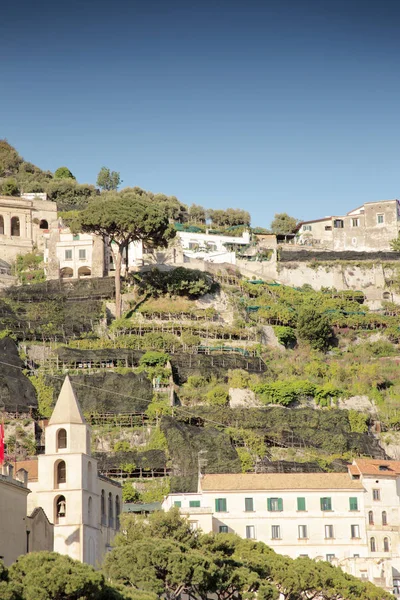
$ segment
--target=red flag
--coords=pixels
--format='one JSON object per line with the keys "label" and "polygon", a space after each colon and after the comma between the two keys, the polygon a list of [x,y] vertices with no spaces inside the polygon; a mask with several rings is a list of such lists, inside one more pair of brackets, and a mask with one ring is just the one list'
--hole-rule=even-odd
{"label": "red flag", "polygon": [[4,423],[0,423],[0,465],[2,465],[4,461]]}

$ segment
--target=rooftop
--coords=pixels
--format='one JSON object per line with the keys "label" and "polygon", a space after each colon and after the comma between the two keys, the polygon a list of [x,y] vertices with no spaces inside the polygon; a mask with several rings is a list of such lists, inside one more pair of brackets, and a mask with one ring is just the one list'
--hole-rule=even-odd
{"label": "rooftop", "polygon": [[211,474],[205,475],[201,481],[201,487],[203,491],[243,491],[296,490],[323,490],[340,489],[344,490],[351,489],[364,489],[361,481],[351,479],[348,473],[270,473],[266,474]]}
{"label": "rooftop", "polygon": [[352,475],[360,474],[365,476],[396,477],[400,476],[400,461],[367,459],[355,459],[349,470]]}

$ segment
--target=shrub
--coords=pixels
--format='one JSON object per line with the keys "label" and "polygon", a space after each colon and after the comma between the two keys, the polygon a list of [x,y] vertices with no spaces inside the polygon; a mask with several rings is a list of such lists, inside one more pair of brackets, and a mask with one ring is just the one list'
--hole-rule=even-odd
{"label": "shrub", "polygon": [[205,387],[208,383],[205,377],[198,375],[192,375],[188,377],[187,383],[187,387],[194,389]]}
{"label": "shrub", "polygon": [[234,388],[238,388],[245,389],[249,387],[250,383],[250,377],[249,373],[242,369],[228,370],[228,383],[229,387]]}
{"label": "shrub", "polygon": [[281,381],[259,384],[253,387],[253,391],[260,396],[262,401],[266,403],[280,404],[284,406],[287,406],[293,402],[306,397],[314,396],[315,390],[315,385],[308,381],[304,380],[284,380],[286,381]]}
{"label": "shrub", "polygon": [[153,351],[147,351],[141,358],[139,362],[141,366],[165,366],[169,359],[169,355],[165,353],[161,352]]}
{"label": "shrub", "polygon": [[321,406],[326,406],[324,407],[330,406],[332,400],[339,397],[342,393],[341,389],[336,388],[334,384],[328,382],[323,385],[316,387],[314,397],[317,404]]}
{"label": "shrub", "polygon": [[312,348],[319,350],[327,350],[331,342],[333,334],[330,324],[327,317],[315,309],[310,307],[307,307],[300,310],[299,312],[297,324],[297,337],[301,340],[309,343]]}
{"label": "shrub", "polygon": [[225,406],[228,404],[229,396],[227,387],[223,385],[216,385],[213,389],[209,391],[206,395],[208,405],[213,406]]}
{"label": "shrub", "polygon": [[348,416],[350,427],[351,432],[360,433],[364,433],[368,432],[368,424],[369,416],[354,410],[348,410]]}
{"label": "shrub", "polygon": [[123,502],[131,502],[136,503],[140,501],[140,495],[137,489],[133,486],[132,482],[128,481],[123,482],[122,495]]}
{"label": "shrub", "polygon": [[118,440],[114,445],[113,451],[116,452],[121,452],[119,451],[126,452],[127,452],[131,450],[131,447],[128,441],[124,440]]}
{"label": "shrub", "polygon": [[286,347],[293,347],[297,342],[295,331],[292,327],[286,326],[274,326],[274,331],[277,338],[280,343]]}

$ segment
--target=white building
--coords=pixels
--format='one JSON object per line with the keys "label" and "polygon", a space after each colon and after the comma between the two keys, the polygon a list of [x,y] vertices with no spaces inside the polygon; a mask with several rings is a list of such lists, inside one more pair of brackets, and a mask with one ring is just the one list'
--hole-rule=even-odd
{"label": "white building", "polygon": [[229,474],[217,475],[205,475],[199,480],[199,493],[185,494],[170,494],[162,505],[166,511],[172,506],[179,506],[182,513],[187,515],[194,528],[198,527],[207,532],[233,532],[243,537],[262,541],[278,552],[294,558],[305,555],[313,559],[331,561],[353,575],[367,579],[388,590],[397,589],[400,584],[400,551],[399,544],[400,518],[400,462],[360,460],[354,462],[348,473]]}
{"label": "white building", "polygon": [[208,262],[236,264],[236,256],[235,252],[245,247],[250,244],[250,235],[249,231],[244,231],[241,236],[228,236],[219,234],[201,233],[195,233],[184,231],[177,231],[177,237],[183,251],[184,257],[201,260]]}
{"label": "white building", "polygon": [[97,474],[97,462],[91,455],[90,442],[90,430],[84,419],[70,381],[67,375],[55,407],[45,432],[45,453],[37,458],[37,472],[36,479],[33,468],[28,469],[28,475],[34,473],[29,479],[29,487],[32,492],[28,498],[28,511],[41,506],[54,526],[54,551],[95,566],[100,564],[119,527],[119,517],[121,501],[121,485]]}

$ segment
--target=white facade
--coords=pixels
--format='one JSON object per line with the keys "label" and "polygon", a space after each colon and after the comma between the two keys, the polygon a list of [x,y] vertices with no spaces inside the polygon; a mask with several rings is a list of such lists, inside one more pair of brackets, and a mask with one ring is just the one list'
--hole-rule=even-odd
{"label": "white facade", "polygon": [[250,234],[247,230],[239,237],[205,233],[194,233],[182,231],[178,231],[176,234],[182,248],[184,256],[215,263],[223,263],[236,264],[236,255],[232,248],[240,249],[242,247],[247,246],[250,242]]}
{"label": "white facade", "polygon": [[58,235],[51,252],[49,243],[50,239],[50,233],[45,233],[44,264],[48,264],[50,258],[57,261],[59,272],[61,278],[78,278],[91,276],[92,272],[94,237],[92,234],[85,233],[73,234],[66,228],[59,228]]}
{"label": "white facade", "polygon": [[[400,465],[391,471],[381,470],[378,476],[364,474],[366,462],[369,466],[374,460],[355,461],[349,473],[317,473],[205,475],[200,479],[198,494],[170,494],[163,503],[163,509],[167,510],[175,504],[186,515],[194,528],[199,528],[206,532],[232,532],[242,537],[262,541],[279,553],[295,558],[305,555],[313,559],[329,561],[355,576],[367,579],[389,591],[400,590]],[[395,461],[375,461],[381,469],[393,465]],[[372,521],[369,511],[373,511]]]}
{"label": "white facade", "polygon": [[121,488],[118,484],[97,474],[97,461],[91,456],[90,445],[90,430],[83,417],[68,376],[64,382],[61,392],[51,418],[45,432],[45,454],[38,456],[38,475],[36,481],[29,482],[29,487],[32,491],[28,500],[28,511],[40,506],[54,525],[54,550],[95,566],[100,564],[119,526],[119,515],[121,503]]}

